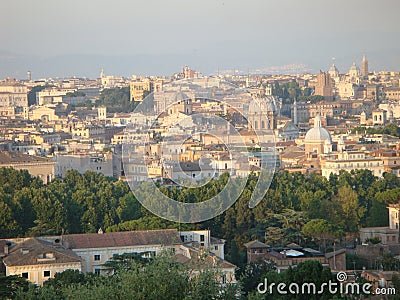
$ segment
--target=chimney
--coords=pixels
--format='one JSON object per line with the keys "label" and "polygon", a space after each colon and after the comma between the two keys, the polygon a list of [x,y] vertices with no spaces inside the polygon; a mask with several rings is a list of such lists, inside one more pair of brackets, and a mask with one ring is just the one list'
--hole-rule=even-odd
{"label": "chimney", "polygon": [[9,246],[10,245],[6,244],[4,246],[4,255],[8,255],[9,253]]}

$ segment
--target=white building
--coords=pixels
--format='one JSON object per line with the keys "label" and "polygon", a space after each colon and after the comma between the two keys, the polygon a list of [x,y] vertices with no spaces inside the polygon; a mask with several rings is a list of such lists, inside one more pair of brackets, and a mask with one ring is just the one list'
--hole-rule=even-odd
{"label": "white building", "polygon": [[342,170],[349,172],[353,170],[360,169],[367,169],[372,171],[373,175],[378,177],[382,177],[384,170],[384,166],[382,160],[368,155],[362,151],[341,151],[343,152],[333,153],[321,161],[321,170],[323,176],[329,179],[330,174],[334,174],[338,175],[341,169]]}
{"label": "white building", "polygon": [[13,83],[9,83],[5,82],[7,83],[0,84],[0,107],[11,107],[9,106],[18,107],[24,107],[28,106],[28,92],[27,87],[21,84]]}
{"label": "white building", "polygon": [[109,177],[119,177],[121,174],[121,160],[117,157],[111,152],[106,152],[102,154],[92,153],[68,154],[61,154],[54,156],[53,161],[56,163],[54,168],[55,170],[55,175],[58,177],[64,177],[66,172],[69,170],[76,170],[82,174],[87,171],[91,171],[102,174]]}
{"label": "white building", "polygon": [[75,89],[62,89],[52,88],[48,88],[36,93],[36,103],[41,106],[43,105],[55,103],[59,103],[63,102],[63,96],[67,96],[67,93],[72,93],[77,90]]}

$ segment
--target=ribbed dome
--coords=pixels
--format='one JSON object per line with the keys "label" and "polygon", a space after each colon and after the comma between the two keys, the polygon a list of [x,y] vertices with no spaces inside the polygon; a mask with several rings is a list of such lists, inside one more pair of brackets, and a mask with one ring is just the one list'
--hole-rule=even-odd
{"label": "ribbed dome", "polygon": [[184,93],[180,91],[178,91],[175,95],[174,103],[175,102],[180,102],[188,99],[189,97]]}
{"label": "ribbed dome", "polygon": [[331,144],[332,140],[331,136],[329,132],[329,131],[322,127],[322,121],[320,116],[316,116],[314,120],[314,128],[310,129],[306,134],[305,139],[305,141],[329,141]]}
{"label": "ribbed dome", "polygon": [[257,98],[250,103],[249,108],[249,113],[263,113],[268,112],[275,111],[276,108],[275,107],[274,99],[269,98],[271,97],[266,97],[264,98]]}
{"label": "ribbed dome", "polygon": [[351,65],[350,71],[359,71],[359,69],[355,62],[353,62],[352,67]]}

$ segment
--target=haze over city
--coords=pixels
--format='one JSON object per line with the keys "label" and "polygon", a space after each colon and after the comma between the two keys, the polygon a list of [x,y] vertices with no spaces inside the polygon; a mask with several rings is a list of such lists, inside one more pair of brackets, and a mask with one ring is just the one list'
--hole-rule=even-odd
{"label": "haze over city", "polygon": [[334,59],[339,69],[348,69],[353,61],[359,62],[364,52],[369,57],[371,70],[396,69],[400,62],[399,56],[400,44],[397,38],[400,32],[397,19],[400,3],[395,0],[389,0],[382,3],[374,1],[334,1],[329,3],[311,0],[303,1],[185,1],[181,0],[163,1],[135,1],[119,0],[112,2],[100,0],[56,2],[47,0],[37,1],[2,1],[3,16],[0,20],[0,38],[0,77],[25,78],[27,70],[31,70],[33,78],[76,76],[97,77],[102,67],[109,74],[128,76],[132,74],[171,74],[186,63],[208,75],[223,70],[239,69],[245,72],[260,69],[268,72],[271,68],[294,64],[294,72],[317,72],[321,69],[327,70]]}

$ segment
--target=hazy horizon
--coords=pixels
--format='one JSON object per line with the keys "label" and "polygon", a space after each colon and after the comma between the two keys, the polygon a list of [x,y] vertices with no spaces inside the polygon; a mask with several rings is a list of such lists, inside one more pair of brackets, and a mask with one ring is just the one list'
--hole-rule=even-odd
{"label": "hazy horizon", "polygon": [[151,0],[144,2],[118,0],[111,3],[103,0],[57,2],[46,0],[39,1],[7,0],[2,3],[3,16],[0,20],[0,78],[8,77],[25,78],[28,70],[32,71],[32,78],[77,76],[98,77],[101,69],[108,75],[123,75],[142,74],[169,75],[180,70],[184,64],[205,74],[215,73],[219,70],[238,69],[243,71],[283,66],[292,64],[303,65],[300,69],[316,73],[319,69],[328,70],[334,57],[340,72],[347,72],[354,60],[360,66],[362,55],[366,54],[370,64],[370,70],[399,70],[400,60],[400,43],[397,38],[400,32],[397,19],[400,3],[395,0],[380,2],[350,1],[340,0],[329,3],[317,0],[299,1],[232,1],[188,1],[181,0],[159,1]]}

